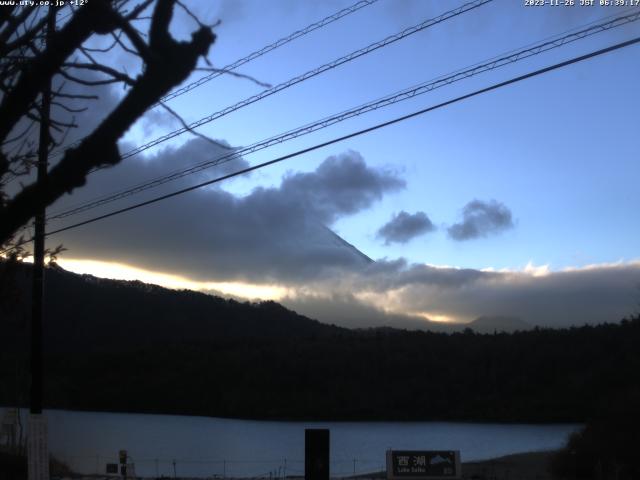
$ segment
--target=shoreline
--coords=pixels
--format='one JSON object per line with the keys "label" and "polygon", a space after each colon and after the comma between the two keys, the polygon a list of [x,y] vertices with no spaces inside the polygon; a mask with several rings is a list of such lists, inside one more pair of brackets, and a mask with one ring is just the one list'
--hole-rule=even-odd
{"label": "shoreline", "polygon": [[[549,451],[525,452],[512,454],[491,459],[463,462],[461,479],[480,480],[486,479],[497,480],[506,480],[520,478],[530,478],[538,480],[553,480],[548,468],[551,459],[558,450],[547,450]],[[52,458],[52,476],[59,478],[82,480],[113,479],[114,477],[101,474],[78,474],[69,469],[63,462],[57,461]],[[358,480],[377,480],[386,479],[386,471],[380,471],[363,474],[340,477],[330,477],[331,479]],[[272,477],[227,477],[226,480],[241,480],[270,478]],[[303,476],[286,476],[285,480],[303,479]],[[15,455],[5,454],[5,461],[12,457],[19,461]],[[179,477],[184,479],[188,478],[194,480],[206,477]],[[156,477],[137,477],[139,478],[150,479]],[[27,468],[25,463],[23,468]]]}
{"label": "shoreline", "polygon": [[[528,425],[537,426],[553,425],[566,426],[581,426],[585,424],[586,420],[577,421],[567,420],[531,421],[525,419],[509,420],[438,418],[417,418],[411,419],[390,417],[386,418],[356,417],[351,418],[297,417],[262,416],[247,416],[243,417],[210,415],[184,412],[169,412],[148,410],[140,411],[110,409],[93,410],[86,408],[67,408],[46,406],[43,410],[44,414],[48,411],[57,412],[100,414],[161,416],[190,417],[218,420],[264,422],[295,423],[336,423],[340,424],[355,423],[392,423],[405,424],[428,423],[449,423],[473,425],[489,425],[524,426]],[[0,410],[12,408],[17,408],[28,413],[29,409],[28,405],[23,406],[7,405],[0,403]]]}

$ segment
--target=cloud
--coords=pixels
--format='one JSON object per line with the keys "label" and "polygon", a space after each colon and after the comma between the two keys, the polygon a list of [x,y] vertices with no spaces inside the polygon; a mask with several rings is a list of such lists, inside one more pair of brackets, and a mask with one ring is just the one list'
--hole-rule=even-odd
{"label": "cloud", "polygon": [[410,214],[402,210],[401,212],[393,216],[394,217],[377,231],[377,236],[385,240],[385,246],[394,243],[406,243],[416,237],[435,230],[435,226],[424,212],[420,211],[414,214]]}
{"label": "cloud", "polygon": [[[243,281],[255,284],[263,282],[289,284],[330,275],[336,269],[357,270],[370,262],[357,251],[338,239],[327,227],[338,219],[367,209],[386,194],[404,188],[404,182],[395,173],[369,167],[358,152],[348,152],[325,159],[314,172],[288,173],[278,187],[259,187],[241,198],[219,187],[201,189],[147,207],[67,232],[52,240],[64,243],[69,256],[115,261],[153,270],[176,272],[198,281]],[[216,147],[200,139],[194,139],[178,148],[168,148],[151,157],[126,159],[122,166],[99,173],[92,177],[83,194],[88,197],[109,192],[138,180],[152,178],[159,173],[184,167],[187,159],[189,164],[201,162],[216,155]],[[188,178],[152,193],[170,191],[195,182],[193,178]],[[247,165],[246,160],[238,160],[224,167],[232,171]],[[199,180],[220,175],[220,169],[199,173]]]}
{"label": "cloud", "polygon": [[290,174],[285,177],[278,192],[272,190],[256,189],[253,193],[259,196],[264,192],[268,195],[281,195],[286,199],[290,198],[303,202],[296,206],[307,212],[312,212],[316,219],[326,223],[332,223],[340,216],[351,214],[369,207],[376,201],[381,199],[385,192],[395,191],[405,187],[405,182],[391,172],[378,170],[368,167],[360,154],[354,151],[349,151],[344,154],[327,158],[318,168],[315,172]]}
{"label": "cloud", "polygon": [[[203,189],[51,237],[51,242],[64,242],[70,257],[114,261],[156,271],[178,273],[195,281],[232,281],[283,286],[290,292],[285,304],[315,318],[348,326],[399,326],[403,328],[434,328],[426,319],[449,319],[467,322],[481,316],[517,317],[534,326],[564,326],[618,320],[635,312],[639,301],[640,262],[592,266],[559,272],[529,263],[518,271],[487,271],[415,264],[401,258],[370,261],[324,226],[370,207],[385,196],[404,187],[404,183],[395,173],[368,166],[359,153],[351,151],[325,159],[314,171],[287,174],[278,186],[257,188],[244,196],[237,196],[219,186]],[[193,139],[178,148],[165,148],[154,155],[129,158],[117,167],[94,174],[86,187],[78,191],[89,198],[228,152],[200,139]],[[487,226],[477,221],[477,212],[494,209],[503,222],[491,220],[490,226],[512,224],[510,213],[499,203],[470,202],[466,221],[484,232]],[[220,175],[222,171],[214,169],[152,191],[153,195]],[[247,166],[244,158],[219,166],[226,172]],[[65,201],[76,203],[84,198],[75,194]],[[109,209],[129,204],[129,200],[109,205]]]}
{"label": "cloud", "polygon": [[428,320],[445,319],[455,322],[469,322],[481,317],[519,319],[512,326],[520,329],[524,324],[543,327],[566,327],[617,321],[637,313],[640,299],[640,261],[614,264],[604,264],[560,271],[546,271],[543,276],[529,266],[517,271],[501,272],[410,264],[401,258],[392,261],[380,260],[357,271],[342,271],[340,275],[305,285],[282,300],[290,308],[327,323],[333,323],[347,327],[390,326],[401,328],[441,331],[451,331],[452,325]]}
{"label": "cloud", "polygon": [[332,293],[328,295],[301,294],[284,298],[279,301],[288,308],[307,316],[325,323],[352,328],[393,327],[413,330],[430,328],[436,330],[439,326],[425,319],[425,318],[397,313],[389,313],[368,303],[359,300],[353,295],[349,293]]}
{"label": "cloud", "polygon": [[479,200],[473,200],[463,207],[463,218],[462,222],[454,224],[448,228],[448,233],[451,238],[457,241],[461,241],[485,237],[491,234],[500,232],[513,227],[512,213],[504,204],[493,200],[486,202]]}
{"label": "cloud", "polygon": [[401,259],[391,261],[381,260],[357,272],[345,274],[328,282],[314,286],[316,291],[333,292],[350,292],[360,300],[381,310],[434,318],[442,317],[462,321],[470,321],[480,316],[517,317],[532,325],[555,327],[617,321],[636,312],[640,295],[640,261],[610,265],[606,264],[562,271],[549,271],[543,276],[525,267],[522,271],[493,272],[470,269],[445,268],[419,264],[409,264]]}
{"label": "cloud", "polygon": [[158,107],[146,112],[138,122],[140,122],[144,135],[150,137],[153,135],[158,135],[158,129],[168,130],[178,127],[180,123],[178,119],[168,112]]}

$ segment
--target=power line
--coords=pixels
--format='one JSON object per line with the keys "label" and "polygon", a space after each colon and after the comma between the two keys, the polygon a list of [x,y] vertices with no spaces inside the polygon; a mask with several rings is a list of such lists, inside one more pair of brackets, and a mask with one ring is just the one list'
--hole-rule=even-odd
{"label": "power line", "polygon": [[325,18],[274,42],[226,66],[222,67],[219,71],[213,72],[199,79],[164,96],[160,101],[168,101],[190,91],[207,82],[223,74],[227,71],[234,70],[247,63],[265,54],[313,31],[323,27],[339,19],[374,3],[379,0],[362,0]]}
{"label": "power line", "polygon": [[[475,0],[459,7],[427,20],[365,47],[350,53],[314,69],[306,72],[268,89],[191,123],[186,127],[175,130],[137,147],[121,155],[122,160],[128,158],[157,145],[229,114],[233,112],[295,85],[384,47],[423,30],[491,2],[494,0]],[[101,168],[92,170],[96,171]]]}
{"label": "power line", "polygon": [[418,111],[330,140],[268,161],[179,190],[102,215],[55,230],[45,233],[49,236],[82,226],[145,206],[167,199],[216,183],[263,168],[312,151],[392,125],[456,103],[533,77],[537,76],[623,48],[640,43],[640,36],[635,38],[577,57],[515,77],[510,79],[475,91]]}
{"label": "power line", "polygon": [[49,217],[49,220],[65,218],[141,192],[230,161],[283,142],[288,141],[371,111],[403,101],[475,75],[501,67],[562,46],[587,37],[640,19],[640,10],[635,13],[615,18],[569,34],[562,37],[538,43],[520,50],[514,50],[501,56],[494,57],[482,63],[477,63],[470,67],[406,89],[298,128],[235,150],[229,153],[184,169],[179,170],[157,178],[76,206]]}
{"label": "power line", "polygon": [[[459,7],[427,20],[388,37],[330,62],[255,95],[247,98],[222,110],[209,115],[198,120],[185,127],[175,130],[128,151],[121,155],[121,159],[129,158],[150,148],[210,122],[292,86],[296,84],[314,77],[318,75],[397,41],[401,39],[466,12],[479,7],[494,0],[475,0]],[[97,167],[89,171],[90,174],[108,167]]]}
{"label": "power line", "polygon": [[[371,5],[379,0],[360,0],[354,4],[305,27],[292,33],[241,58],[215,71],[210,73],[191,83],[175,90],[162,97],[159,102],[152,106],[151,108],[158,106],[160,102],[165,102],[182,95],[226,73],[234,70],[270,52],[314,31],[330,24],[363,8]],[[66,146],[56,150],[50,155],[57,156],[69,148],[79,145],[84,139],[84,137]]]}

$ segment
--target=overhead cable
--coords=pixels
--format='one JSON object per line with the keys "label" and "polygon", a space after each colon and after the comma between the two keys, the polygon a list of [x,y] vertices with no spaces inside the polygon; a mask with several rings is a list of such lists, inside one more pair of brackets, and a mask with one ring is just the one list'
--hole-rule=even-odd
{"label": "overhead cable", "polygon": [[266,167],[325,147],[334,144],[375,131],[380,129],[471,98],[506,86],[602,55],[639,43],[640,37],[636,37],[630,40],[622,42],[546,67],[512,78],[455,98],[373,126],[305,148],[289,154],[228,174],[142,202],[98,216],[61,228],[47,232],[46,236],[52,235],[73,229],[152,204],[210,185]]}
{"label": "overhead cable", "polygon": [[[224,74],[232,71],[270,52],[314,31],[326,26],[363,8],[372,5],[379,0],[360,0],[352,5],[294,32],[241,58],[206,75],[194,81],[167,94],[163,97],[152,108],[158,106],[160,102],[164,102],[169,101],[190,91]],[[83,139],[80,139],[51,153],[52,156],[56,156],[62,153],[67,149],[79,145]]]}
{"label": "overhead cable", "polygon": [[379,0],[361,0],[354,4],[303,28],[264,47],[226,66],[174,91],[161,98],[160,101],[168,101],[192,90],[210,81],[226,72],[234,70],[247,63],[265,54],[313,31],[323,27],[333,22],[359,10],[374,3]]}
{"label": "overhead cable", "polygon": [[49,220],[60,219],[86,211],[167,183],[204,170],[239,158],[278,144],[297,138],[357,116],[421,95],[450,84],[530,57],[562,46],[601,32],[640,20],[640,10],[635,13],[615,18],[572,33],[562,37],[538,43],[523,49],[513,51],[461,70],[431,80],[334,115],[255,143],[200,163],[136,185],[120,191],[78,205],[56,214],[50,215]]}
{"label": "overhead cable", "polygon": [[297,84],[315,77],[321,74],[379,49],[387,46],[416,33],[489,3],[494,0],[475,0],[459,7],[405,29],[400,32],[320,66],[263,91],[225,108],[202,118],[186,126],[168,133],[126,152],[122,155],[123,159],[128,158],[166,141],[202,126],[229,114]]}

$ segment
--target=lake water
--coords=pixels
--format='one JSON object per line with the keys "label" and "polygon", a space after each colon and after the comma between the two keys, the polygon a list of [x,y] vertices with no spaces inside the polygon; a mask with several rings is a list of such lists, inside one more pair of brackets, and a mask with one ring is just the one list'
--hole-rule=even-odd
{"label": "lake water", "polygon": [[447,449],[460,450],[463,461],[491,458],[513,453],[554,449],[562,447],[570,434],[580,427],[572,424],[538,425],[516,424],[479,424],[444,422],[290,422],[242,420],[184,416],[104,413],[49,410],[44,412],[48,419],[50,451],[76,470],[85,473],[104,473],[106,463],[118,463],[118,450],[126,449],[133,462],[137,476],[174,475],[174,463],[177,476],[209,477],[217,475],[221,477],[302,475],[304,471],[304,428],[330,428],[331,476],[341,476],[383,470],[386,449]]}

